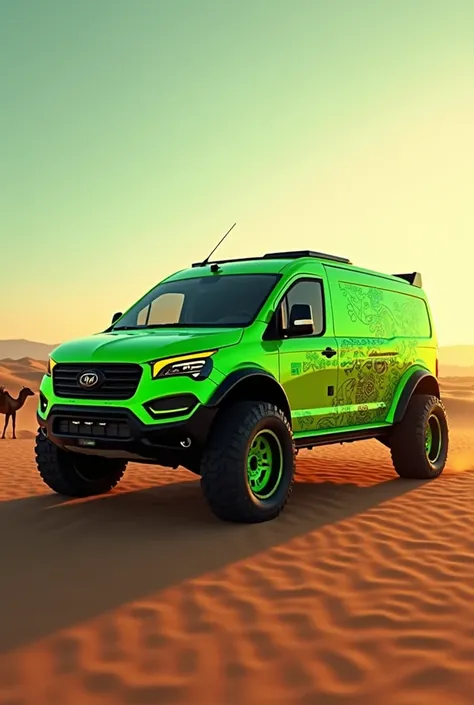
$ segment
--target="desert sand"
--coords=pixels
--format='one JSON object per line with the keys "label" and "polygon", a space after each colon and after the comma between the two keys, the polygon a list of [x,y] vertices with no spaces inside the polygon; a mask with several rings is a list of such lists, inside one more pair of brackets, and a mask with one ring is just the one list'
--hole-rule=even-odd
{"label": "desert sand", "polygon": [[473,705],[474,683],[474,380],[466,378],[443,383],[452,426],[449,464],[440,479],[430,482],[399,480],[392,469],[387,449],[375,441],[299,453],[297,481],[290,504],[277,520],[256,526],[226,525],[213,518],[201,496],[199,482],[191,473],[131,464],[119,488],[104,498],[66,501],[47,490],[35,470],[32,440],[0,440],[0,705],[291,705],[446,705]]}

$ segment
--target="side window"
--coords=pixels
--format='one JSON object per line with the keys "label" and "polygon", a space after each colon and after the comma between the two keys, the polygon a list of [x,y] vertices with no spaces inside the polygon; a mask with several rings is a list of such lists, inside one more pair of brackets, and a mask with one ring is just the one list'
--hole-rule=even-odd
{"label": "side window", "polygon": [[322,335],[325,325],[324,306],[322,284],[319,280],[302,280],[291,287],[286,296],[283,303],[282,312],[283,325],[285,326],[289,318],[291,309],[294,304],[309,304],[311,308],[314,325],[314,335]]}
{"label": "side window", "polygon": [[184,302],[184,294],[180,293],[167,293],[159,296],[155,299],[147,306],[139,312],[137,319],[137,325],[158,325],[178,323],[180,319],[181,310]]}

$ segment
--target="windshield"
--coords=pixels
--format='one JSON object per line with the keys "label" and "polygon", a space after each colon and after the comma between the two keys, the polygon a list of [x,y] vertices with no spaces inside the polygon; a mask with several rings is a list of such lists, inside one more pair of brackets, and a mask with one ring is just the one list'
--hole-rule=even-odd
{"label": "windshield", "polygon": [[243,327],[249,325],[256,317],[260,309],[276,283],[279,275],[269,274],[239,274],[206,276],[167,282],[158,285],[124,315],[111,329],[115,330],[148,327]]}

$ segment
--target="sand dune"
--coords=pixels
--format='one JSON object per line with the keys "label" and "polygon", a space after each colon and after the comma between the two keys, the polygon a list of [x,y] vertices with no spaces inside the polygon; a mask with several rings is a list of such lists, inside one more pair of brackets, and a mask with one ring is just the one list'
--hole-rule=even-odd
{"label": "sand dune", "polygon": [[474,377],[448,377],[440,380],[440,384],[442,392],[442,397],[446,407],[450,422],[472,429],[474,428]]}
{"label": "sand dune", "polygon": [[46,370],[46,362],[26,357],[17,360],[9,359],[4,359],[0,360],[0,384],[9,388],[12,387],[16,389],[22,386],[28,386],[37,389],[42,377]]}
{"label": "sand dune", "polygon": [[458,345],[456,346],[452,346],[440,347],[439,354],[440,365],[470,367],[473,365],[474,355],[474,345]]}
{"label": "sand dune", "polygon": [[0,702],[27,705],[116,705],[183,705],[202,703],[209,705],[346,705],[472,705],[474,645],[474,513],[474,436],[454,427],[448,468],[440,479],[430,483],[401,481],[394,475],[386,448],[374,441],[301,453],[298,459],[298,479],[290,505],[278,520],[254,527],[226,525],[213,518],[201,497],[198,481],[185,471],[166,471],[132,464],[119,488],[106,498],[65,502],[48,491],[34,471],[32,441],[0,442],[0,559]]}
{"label": "sand dune", "polygon": [[453,365],[440,365],[440,374],[443,378],[450,377],[474,377],[474,365],[467,366]]}
{"label": "sand dune", "polygon": [[22,339],[6,339],[0,340],[0,360],[7,358],[20,359],[26,357],[46,361],[50,353],[58,344],[50,344]]}

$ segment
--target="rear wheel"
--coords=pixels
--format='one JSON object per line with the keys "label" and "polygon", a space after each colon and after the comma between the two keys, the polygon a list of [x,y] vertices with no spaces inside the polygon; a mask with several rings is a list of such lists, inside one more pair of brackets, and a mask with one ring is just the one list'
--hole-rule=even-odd
{"label": "rear wheel", "polygon": [[449,435],[447,418],[445,408],[440,399],[431,395],[414,395],[411,399],[403,420],[394,427],[390,440],[392,459],[396,471],[402,478],[425,479],[432,479],[438,477],[442,472],[446,463],[449,444]]}
{"label": "rear wheel", "polygon": [[222,520],[244,523],[255,523],[271,520],[281,512],[289,498],[293,482],[295,459],[295,449],[290,425],[283,412],[274,405],[266,402],[241,402],[223,411],[213,430],[208,447],[204,452],[201,463],[201,486],[205,497],[215,515]]}
{"label": "rear wheel", "polygon": [[45,437],[40,431],[37,436],[35,449],[37,468],[45,484],[56,493],[73,497],[84,497],[103,494],[109,491],[118,484],[125,471],[127,462],[119,459],[112,459],[95,456],[82,455],[62,450]]}

